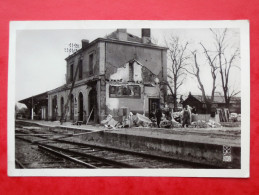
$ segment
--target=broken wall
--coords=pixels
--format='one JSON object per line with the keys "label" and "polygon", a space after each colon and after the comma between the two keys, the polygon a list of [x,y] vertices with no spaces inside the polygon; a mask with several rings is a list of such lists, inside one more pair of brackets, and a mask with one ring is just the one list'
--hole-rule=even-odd
{"label": "broken wall", "polygon": [[[130,69],[130,64],[129,62],[127,63],[121,67],[117,68],[116,72],[110,75],[109,80],[120,80],[120,82],[126,82],[131,81],[130,74],[129,75]],[[136,62],[133,62],[132,66],[133,70],[133,76],[132,74],[133,80],[131,80],[137,82],[141,82],[143,81],[142,74],[142,66]]]}
{"label": "broken wall", "polygon": [[[154,79],[157,76],[144,66],[137,61],[131,61],[115,69],[113,74],[110,74],[110,76],[107,80],[106,91],[106,113],[112,115],[115,119],[119,119],[119,108],[129,108],[129,110],[135,114],[137,113],[144,114],[148,115],[149,111],[149,98],[162,98],[160,89],[160,85],[155,84]],[[138,93],[138,88],[140,89]]]}
{"label": "broken wall", "polygon": [[135,45],[120,44],[116,43],[111,43],[107,42],[106,45],[106,64],[105,62],[106,77],[107,79],[118,70],[116,69],[125,65],[125,64],[131,60],[135,59],[141,63],[144,66],[150,70],[153,74],[157,75],[160,81],[166,79],[167,64],[166,55],[166,50],[155,48],[141,46]]}

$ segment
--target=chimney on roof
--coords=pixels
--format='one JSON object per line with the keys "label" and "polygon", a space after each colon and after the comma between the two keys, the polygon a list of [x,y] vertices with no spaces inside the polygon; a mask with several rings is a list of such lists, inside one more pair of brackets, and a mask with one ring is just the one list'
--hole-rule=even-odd
{"label": "chimney on roof", "polygon": [[151,30],[149,29],[141,29],[141,32],[142,42],[145,44],[151,43]]}
{"label": "chimney on roof", "polygon": [[117,39],[123,41],[127,41],[127,30],[125,29],[117,29],[116,35],[117,33]]}
{"label": "chimney on roof", "polygon": [[89,44],[89,40],[85,39],[84,39],[80,42],[82,42],[82,49],[88,48],[87,47]]}

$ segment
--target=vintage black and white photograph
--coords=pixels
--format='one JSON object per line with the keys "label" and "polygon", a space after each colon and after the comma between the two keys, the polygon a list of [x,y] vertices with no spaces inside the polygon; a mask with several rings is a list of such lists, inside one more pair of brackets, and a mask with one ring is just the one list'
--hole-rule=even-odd
{"label": "vintage black and white photograph", "polygon": [[8,170],[10,176],[147,176],[234,177],[249,177],[250,88],[249,63],[249,23],[245,21],[128,21],[38,21],[33,22],[11,22],[10,34],[8,113]]}

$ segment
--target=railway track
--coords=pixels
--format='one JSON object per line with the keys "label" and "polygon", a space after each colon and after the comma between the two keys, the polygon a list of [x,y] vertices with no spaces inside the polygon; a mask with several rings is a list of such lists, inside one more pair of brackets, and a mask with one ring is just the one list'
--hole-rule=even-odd
{"label": "railway track", "polygon": [[51,153],[76,163],[83,165],[86,167],[91,168],[139,168],[132,165],[114,160],[109,159],[98,156],[92,155],[88,155],[90,154],[75,151],[58,147],[48,146],[42,145],[38,145],[39,149],[43,150],[47,152]]}
{"label": "railway track", "polygon": [[55,168],[71,168],[69,169],[78,168],[84,168],[86,167],[81,164],[73,162],[61,157],[54,154],[48,153],[44,151],[39,150],[37,145],[31,144],[26,143],[25,140],[20,139],[16,139],[16,147],[20,147],[19,148],[20,153],[16,154],[15,155],[15,167],[18,169],[31,169],[46,168],[50,169]]}
{"label": "railway track", "polygon": [[40,141],[37,135],[31,136],[15,136],[24,141],[31,143],[37,144],[39,149],[46,152],[59,158],[65,159],[81,165],[88,168],[220,168],[214,166],[198,163],[180,160],[162,156],[154,155],[126,150],[121,149],[102,146],[98,146],[84,143],[77,143],[65,140],[51,140],[47,143],[40,143],[42,136],[40,134]]}
{"label": "railway track", "polygon": [[[192,162],[184,160],[162,156],[149,154],[140,152],[131,151],[123,149],[115,148],[104,146],[94,145],[86,143],[79,143],[70,141],[63,139],[59,139],[63,136],[70,136],[72,133],[49,130],[44,131],[35,129],[31,128],[19,128],[16,131],[16,138],[30,143],[34,145],[37,145],[39,150],[44,152],[59,159],[64,159],[73,163],[79,165],[79,167],[96,168],[211,168],[223,168],[212,165],[205,164],[198,162]],[[20,165],[16,162],[17,166]]]}

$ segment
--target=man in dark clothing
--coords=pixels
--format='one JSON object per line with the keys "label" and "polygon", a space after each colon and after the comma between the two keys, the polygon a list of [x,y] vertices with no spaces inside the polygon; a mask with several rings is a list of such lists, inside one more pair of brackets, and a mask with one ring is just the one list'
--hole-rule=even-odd
{"label": "man in dark clothing", "polygon": [[158,128],[160,128],[160,124],[162,115],[162,112],[160,108],[158,108],[156,112],[157,124]]}

